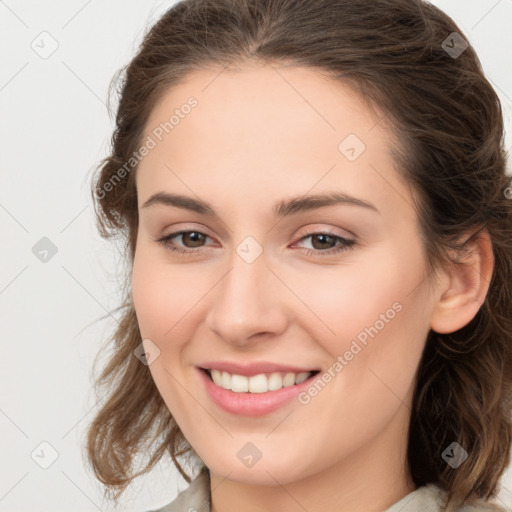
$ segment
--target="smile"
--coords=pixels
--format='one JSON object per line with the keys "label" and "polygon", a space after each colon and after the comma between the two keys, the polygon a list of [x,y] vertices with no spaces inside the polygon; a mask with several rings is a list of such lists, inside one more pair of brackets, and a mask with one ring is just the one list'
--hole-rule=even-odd
{"label": "smile", "polygon": [[210,370],[206,369],[212,381],[218,386],[236,393],[263,393],[278,390],[282,388],[300,384],[317,372],[317,371],[296,373],[290,372],[275,372],[267,374],[263,373],[248,377],[243,375],[233,374],[226,371],[221,371],[214,369]]}
{"label": "smile", "polygon": [[214,403],[225,411],[236,415],[251,416],[258,416],[270,413],[293,402],[295,397],[302,391],[308,387],[319,372],[318,370],[307,372],[277,372],[256,374],[251,376],[232,374],[224,370],[197,368],[205,387],[207,394]]}

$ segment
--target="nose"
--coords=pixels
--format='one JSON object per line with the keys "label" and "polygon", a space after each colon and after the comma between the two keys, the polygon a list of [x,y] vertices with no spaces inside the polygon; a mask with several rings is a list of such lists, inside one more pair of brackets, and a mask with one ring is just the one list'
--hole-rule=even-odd
{"label": "nose", "polygon": [[263,252],[253,263],[248,263],[234,252],[233,256],[230,260],[230,269],[215,288],[215,293],[212,297],[211,307],[208,312],[206,319],[206,326],[223,340],[231,344],[241,347],[254,344],[258,340],[271,339],[285,331],[287,324],[286,308],[284,302],[282,285],[267,265]]}

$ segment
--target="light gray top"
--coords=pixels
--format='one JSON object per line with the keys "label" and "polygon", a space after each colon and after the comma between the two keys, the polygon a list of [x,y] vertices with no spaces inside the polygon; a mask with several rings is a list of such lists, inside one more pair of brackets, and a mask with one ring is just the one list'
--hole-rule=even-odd
{"label": "light gray top", "polygon": [[[210,483],[208,473],[202,473],[190,483],[189,487],[179,493],[177,497],[172,502],[157,510],[147,512],[211,512],[210,495]],[[444,499],[445,492],[439,487],[433,484],[420,487],[410,493],[388,508],[383,512],[440,512]],[[458,512],[494,512],[504,510],[489,503],[487,504],[483,503],[480,505],[466,505],[458,509]]]}

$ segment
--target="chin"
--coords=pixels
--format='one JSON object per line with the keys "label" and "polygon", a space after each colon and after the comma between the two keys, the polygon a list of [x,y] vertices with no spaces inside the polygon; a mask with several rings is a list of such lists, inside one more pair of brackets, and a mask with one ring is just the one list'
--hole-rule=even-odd
{"label": "chin", "polygon": [[[224,477],[231,481],[237,482],[241,484],[260,486],[268,486],[285,485],[291,482],[299,480],[307,476],[306,472],[306,468],[301,468],[292,461],[279,459],[279,453],[275,453],[272,458],[268,457],[266,461],[264,456],[250,467],[241,462],[236,455],[232,458],[228,460],[220,455],[210,464],[208,459],[203,459],[211,473]],[[218,463],[221,456],[222,462]],[[292,467],[296,471],[291,471]]]}

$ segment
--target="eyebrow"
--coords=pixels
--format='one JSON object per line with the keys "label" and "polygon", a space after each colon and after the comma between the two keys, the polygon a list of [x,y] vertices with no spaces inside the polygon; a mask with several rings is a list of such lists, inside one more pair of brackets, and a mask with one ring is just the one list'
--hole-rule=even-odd
{"label": "eyebrow", "polygon": [[[369,202],[341,192],[329,192],[325,193],[304,196],[300,196],[280,201],[274,205],[273,210],[274,216],[279,218],[334,205],[349,205],[362,207],[380,213],[376,206]],[[212,207],[206,202],[187,196],[162,192],[159,192],[152,195],[142,206],[143,209],[155,205],[162,205],[171,206],[188,210],[204,215],[213,217],[217,217],[217,215]]]}

